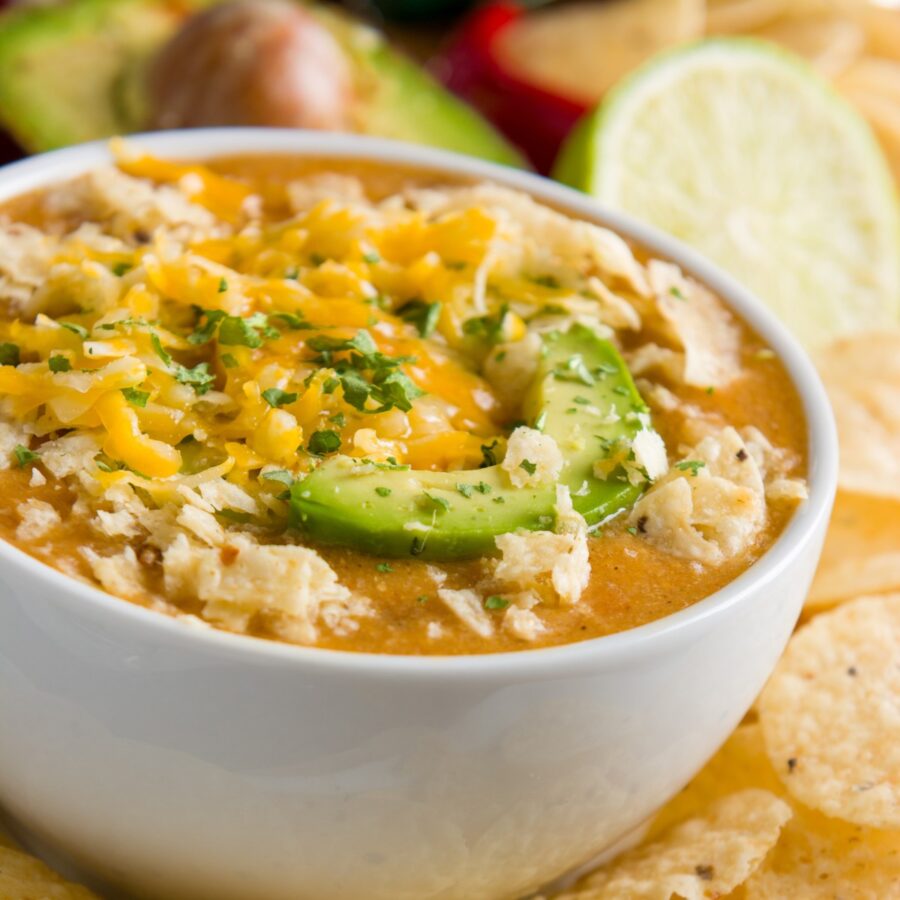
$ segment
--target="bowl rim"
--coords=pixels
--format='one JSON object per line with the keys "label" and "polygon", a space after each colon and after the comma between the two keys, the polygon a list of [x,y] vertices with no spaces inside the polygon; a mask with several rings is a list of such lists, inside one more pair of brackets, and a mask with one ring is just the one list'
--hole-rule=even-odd
{"label": "bowl rim", "polygon": [[[568,644],[493,653],[450,655],[396,655],[296,645],[199,626],[139,606],[60,572],[0,539],[0,564],[46,585],[56,602],[70,602],[73,594],[99,618],[112,617],[120,626],[139,626],[145,633],[250,663],[394,676],[455,677],[527,677],[545,669],[642,660],[657,653],[661,643],[695,639],[733,607],[751,598],[800,558],[830,512],[836,488],[838,457],[836,425],[824,387],[809,356],[799,343],[753,293],[694,250],[652,226],[606,206],[587,195],[533,173],[434,148],[366,136],[287,129],[228,127],[140,133],[128,136],[128,143],[163,157],[201,160],[236,155],[294,155],[404,165],[410,168],[491,181],[517,189],[572,216],[594,222],[638,243],[655,255],[676,263],[709,287],[765,340],[782,362],[802,402],[807,427],[809,495],[768,550],[735,579],[687,608],[628,630]],[[61,182],[111,161],[109,140],[99,140],[45,153],[0,167],[0,201]]]}

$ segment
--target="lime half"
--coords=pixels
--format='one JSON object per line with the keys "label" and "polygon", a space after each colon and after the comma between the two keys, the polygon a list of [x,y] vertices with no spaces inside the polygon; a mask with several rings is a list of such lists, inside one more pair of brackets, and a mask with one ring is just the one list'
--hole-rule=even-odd
{"label": "lime half", "polygon": [[808,346],[817,346],[838,335],[895,324],[900,316],[900,220],[894,184],[885,159],[864,120],[802,62],[762,41],[737,38],[705,41],[658,57],[622,81],[599,107],[582,121],[564,147],[556,166],[556,177],[693,245],[757,293]]}

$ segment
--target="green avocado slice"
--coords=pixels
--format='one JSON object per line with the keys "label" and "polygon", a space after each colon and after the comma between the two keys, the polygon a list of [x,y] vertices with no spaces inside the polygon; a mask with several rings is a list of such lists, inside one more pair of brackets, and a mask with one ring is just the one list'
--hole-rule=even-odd
{"label": "green avocado slice", "polygon": [[[291,489],[292,524],[318,542],[348,546],[384,557],[417,557],[442,560],[490,555],[497,535],[518,530],[552,530],[557,522],[555,483],[533,488],[515,488],[499,464],[473,470],[434,472],[368,464],[344,456],[326,461]],[[574,507],[593,526],[633,504],[644,488],[630,483],[619,465],[604,480],[594,476],[593,465],[622,441],[630,442],[639,431],[649,427],[648,411],[621,357],[613,345],[585,327],[575,325],[567,332],[544,335],[542,359],[522,409],[534,424],[556,440],[566,460],[559,482],[570,488]]]}
{"label": "green avocado slice", "polygon": [[[71,144],[143,130],[147,119],[147,100],[144,81],[147,62],[189,15],[222,0],[71,0],[63,5],[16,10],[0,17],[0,122],[27,151],[40,152]],[[359,119],[364,133],[443,147],[513,166],[524,166],[523,158],[479,114],[445,90],[423,70],[394,50],[375,32],[334,11],[313,10],[351,58],[355,79],[363,89],[365,99]]]}

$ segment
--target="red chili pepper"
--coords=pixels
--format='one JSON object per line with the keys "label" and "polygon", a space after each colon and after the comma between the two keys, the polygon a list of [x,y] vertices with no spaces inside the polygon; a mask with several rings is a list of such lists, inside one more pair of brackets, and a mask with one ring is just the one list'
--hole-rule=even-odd
{"label": "red chili pepper", "polygon": [[539,171],[548,172],[562,142],[575,123],[590,108],[582,102],[551,93],[504,67],[495,51],[497,38],[503,30],[527,13],[527,9],[512,0],[499,0],[480,8],[466,19],[444,52],[431,63],[432,70],[444,84],[478,108],[511,140],[523,150]]}

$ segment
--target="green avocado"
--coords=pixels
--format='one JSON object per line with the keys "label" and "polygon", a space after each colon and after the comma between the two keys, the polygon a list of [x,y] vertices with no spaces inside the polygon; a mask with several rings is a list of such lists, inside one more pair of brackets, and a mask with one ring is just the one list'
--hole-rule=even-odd
{"label": "green avocado", "polygon": [[[379,556],[449,559],[490,555],[497,535],[518,530],[553,530],[557,520],[555,483],[533,488],[515,488],[499,464],[475,470],[442,472],[412,470],[407,467],[367,464],[341,456],[325,462],[290,489],[293,524],[317,542],[350,546]],[[649,425],[648,411],[617,349],[589,329],[575,325],[567,332],[544,335],[540,365],[522,408],[527,420],[555,439],[566,460],[559,482],[569,488],[575,509],[593,526],[636,502],[644,486],[631,484],[619,465],[604,479],[594,477],[594,463]]]}
{"label": "green avocado", "polygon": [[[0,122],[27,151],[40,152],[71,144],[143,130],[147,119],[147,100],[144,82],[147,63],[190,13],[215,4],[218,0],[74,0],[58,6],[29,8],[6,13],[0,20]],[[370,134],[437,146],[515,166],[524,166],[522,157],[475,111],[446,91],[422,69],[390,48],[377,33],[334,11],[314,10],[351,59],[356,80],[365,86],[365,108],[361,114],[362,130]]]}

